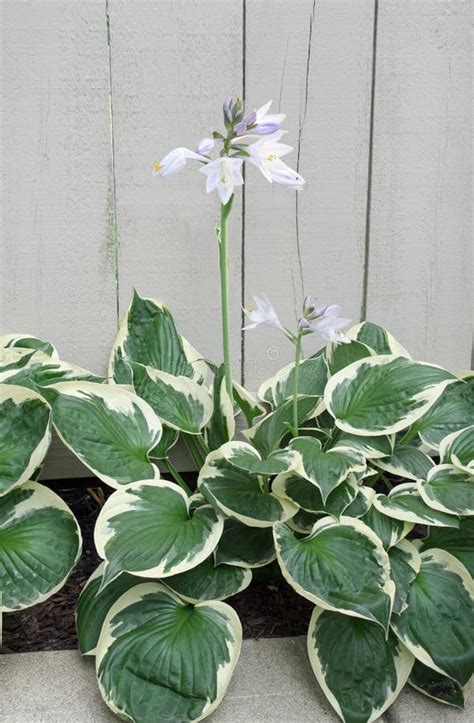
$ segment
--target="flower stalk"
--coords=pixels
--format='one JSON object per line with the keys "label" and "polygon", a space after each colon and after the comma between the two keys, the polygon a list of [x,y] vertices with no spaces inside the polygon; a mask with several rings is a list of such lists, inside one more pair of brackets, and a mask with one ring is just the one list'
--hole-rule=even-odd
{"label": "flower stalk", "polygon": [[299,330],[294,339],[295,349],[295,362],[294,375],[293,398],[293,432],[294,436],[298,436],[299,421],[298,418],[298,401],[299,379],[300,372],[301,350],[301,346],[302,334]]}
{"label": "flower stalk", "polygon": [[221,300],[222,338],[226,389],[232,403],[233,399],[232,371],[230,345],[229,316],[228,289],[228,220],[232,207],[234,195],[232,195],[226,204],[221,203],[221,213],[220,226],[218,234],[220,274]]}

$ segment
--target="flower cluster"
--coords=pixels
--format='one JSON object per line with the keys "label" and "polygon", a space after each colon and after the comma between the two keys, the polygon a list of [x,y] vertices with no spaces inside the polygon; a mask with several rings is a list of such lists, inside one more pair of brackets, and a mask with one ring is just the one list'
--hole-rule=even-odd
{"label": "flower cluster", "polygon": [[[270,183],[275,182],[300,191],[306,183],[301,175],[286,165],[281,159],[293,150],[292,146],[279,142],[286,132],[280,128],[286,114],[269,114],[272,100],[259,108],[246,114],[241,100],[229,97],[224,100],[223,108],[225,133],[214,131],[211,137],[204,138],[197,145],[195,151],[182,147],[176,148],[165,156],[161,161],[154,164],[153,174],[164,177],[183,169],[188,159],[197,161],[204,165],[198,170],[206,176],[206,193],[216,190],[222,204],[227,204],[232,196],[235,188],[243,185],[242,165],[246,161],[256,166]],[[218,156],[212,160],[210,154],[214,149],[218,149]]]}

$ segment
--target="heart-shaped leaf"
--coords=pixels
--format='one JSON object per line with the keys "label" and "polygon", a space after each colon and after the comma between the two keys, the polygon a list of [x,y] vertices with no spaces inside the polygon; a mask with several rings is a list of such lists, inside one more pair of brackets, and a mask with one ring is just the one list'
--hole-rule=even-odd
{"label": "heart-shaped leaf", "polygon": [[449,514],[474,515],[474,474],[470,474],[452,464],[441,464],[430,469],[426,480],[418,480],[417,485],[418,490],[424,502],[432,508]]}
{"label": "heart-shaped leaf", "polygon": [[358,487],[354,476],[350,475],[330,493],[324,502],[319,487],[314,483],[291,472],[287,472],[277,476],[273,482],[272,489],[276,495],[292,502],[308,512],[315,513],[329,514],[338,517],[342,514],[356,497],[358,493]]}
{"label": "heart-shaped leaf", "polygon": [[250,570],[233,565],[220,564],[216,565],[213,554],[194,569],[166,578],[166,585],[170,588],[184,600],[191,603],[196,603],[209,600],[223,600],[247,588],[252,580],[252,574]]}
{"label": "heart-shaped leaf", "polygon": [[356,340],[365,344],[376,352],[376,354],[393,354],[411,359],[410,355],[398,341],[387,331],[381,327],[373,323],[365,321],[350,328],[347,334],[350,339]]}
{"label": "heart-shaped leaf", "polygon": [[[289,426],[293,420],[293,400],[289,400],[280,406],[274,411],[265,417],[255,425],[249,429],[243,432],[244,436],[266,457],[277,448],[280,442],[289,430]],[[319,397],[310,397],[298,396],[298,420],[299,426],[314,414],[319,401]]]}
{"label": "heart-shaped leaf", "polygon": [[387,496],[380,494],[375,497],[373,504],[382,514],[395,519],[416,524],[422,524],[436,526],[459,527],[459,518],[453,514],[449,514],[435,510],[427,505],[421,497],[416,483],[407,483],[395,487]]}
{"label": "heart-shaped leaf", "polygon": [[250,527],[233,518],[227,518],[224,523],[224,528],[222,536],[215,551],[216,565],[227,564],[251,569],[262,567],[272,562],[276,556],[272,527]]}
{"label": "heart-shaped leaf", "polygon": [[433,460],[427,455],[420,450],[411,445],[396,445],[390,457],[374,460],[374,464],[381,469],[388,472],[393,475],[412,480],[424,479],[434,464]]}
{"label": "heart-shaped leaf", "polygon": [[[327,380],[327,371],[324,359],[323,354],[319,354],[304,360],[300,362],[299,369],[299,377],[298,388],[299,394],[306,396],[311,396],[322,397]],[[285,366],[273,377],[262,384],[258,391],[259,398],[270,404],[275,408],[280,406],[293,397],[294,391],[294,381],[295,365],[294,362]]]}
{"label": "heart-shaped leaf", "polygon": [[439,548],[448,552],[457,558],[466,568],[474,579],[474,518],[465,518],[460,521],[459,529],[436,527],[430,527],[426,538],[422,540],[421,550],[425,550],[435,548]]}
{"label": "heart-shaped leaf", "polygon": [[451,463],[464,470],[469,473],[474,474],[474,425],[473,425],[450,434],[441,441],[439,450],[442,463]]}

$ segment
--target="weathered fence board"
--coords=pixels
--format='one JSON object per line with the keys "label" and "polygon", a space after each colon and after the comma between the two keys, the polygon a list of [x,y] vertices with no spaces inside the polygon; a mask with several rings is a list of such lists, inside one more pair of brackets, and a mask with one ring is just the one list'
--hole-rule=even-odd
{"label": "weathered fence board", "polygon": [[105,5],[101,2],[13,2],[6,0],[0,4],[2,35],[2,211],[0,261],[0,327],[6,332],[32,333],[55,343],[64,359],[98,372],[103,371],[115,330],[115,282],[109,245],[111,189],[111,154],[108,111],[109,79]]}

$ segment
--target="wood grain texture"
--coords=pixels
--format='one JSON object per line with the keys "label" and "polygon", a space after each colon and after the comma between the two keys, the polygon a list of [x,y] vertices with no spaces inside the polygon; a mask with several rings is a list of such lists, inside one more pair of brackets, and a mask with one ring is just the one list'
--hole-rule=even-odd
{"label": "wood grain texture", "polygon": [[470,174],[471,167],[470,132],[472,127],[470,104],[470,2],[459,0],[411,2],[407,0],[384,0],[379,9],[375,97],[374,143],[368,297],[368,318],[386,326],[416,358],[438,363],[452,369],[469,368],[472,338],[472,257]]}
{"label": "wood grain texture", "polygon": [[[256,105],[272,97],[275,106],[287,113],[285,141],[294,146],[296,153],[284,159],[290,166],[297,167],[307,182],[306,189],[298,194],[276,185],[269,186],[264,178],[250,172],[246,196],[245,241],[245,283],[247,294],[267,292],[285,322],[293,327],[301,311],[301,302],[306,293],[317,295],[323,302],[340,303],[346,316],[358,319],[362,292],[370,105],[373,15],[373,3],[362,0],[321,1],[247,0],[246,83],[248,101]],[[293,358],[293,349],[274,329],[247,333],[245,341],[245,376],[247,387],[252,388]],[[306,340],[306,353],[314,352],[320,343],[314,336]]]}
{"label": "wood grain texture", "polygon": [[[222,359],[221,343],[218,256],[215,228],[219,221],[220,209],[217,194],[206,196],[204,176],[198,172],[199,164],[191,161],[186,169],[173,176],[163,179],[151,175],[153,160],[158,160],[175,147],[184,146],[193,149],[199,140],[222,128],[222,103],[226,95],[240,95],[242,90],[242,0],[159,0],[109,0],[113,81],[113,116],[116,157],[117,220],[120,249],[120,284],[121,314],[126,310],[134,285],[141,295],[161,298],[171,309],[180,332],[205,356],[218,361]],[[231,217],[229,245],[231,329],[234,374],[240,373],[240,227],[241,213],[239,193]]]}
{"label": "wood grain texture", "polygon": [[0,327],[6,332],[30,333],[54,342],[63,358],[99,373],[103,371],[115,330],[115,285],[108,245],[110,189],[109,83],[105,2],[82,1],[17,2],[3,0],[0,7],[2,32],[2,209],[0,259]]}

